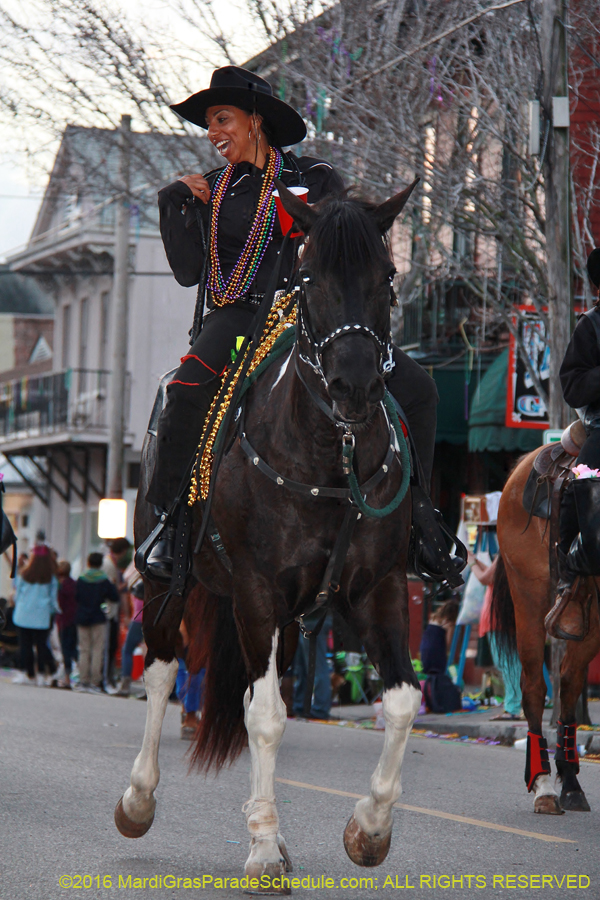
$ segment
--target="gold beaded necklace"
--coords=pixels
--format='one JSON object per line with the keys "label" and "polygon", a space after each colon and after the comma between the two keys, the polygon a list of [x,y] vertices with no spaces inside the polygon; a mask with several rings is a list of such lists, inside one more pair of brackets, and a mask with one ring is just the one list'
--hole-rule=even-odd
{"label": "gold beaded necklace", "polygon": [[283,159],[281,153],[275,148],[269,147],[267,168],[264,174],[255,217],[242,252],[227,281],[223,278],[218,251],[218,219],[223,200],[235,169],[234,164],[229,164],[218,177],[214,188],[209,242],[210,262],[210,272],[208,280],[208,287],[215,305],[220,306],[235,302],[243,297],[254,279],[272,237],[275,215],[275,204],[273,196],[274,179],[279,177],[283,168]]}

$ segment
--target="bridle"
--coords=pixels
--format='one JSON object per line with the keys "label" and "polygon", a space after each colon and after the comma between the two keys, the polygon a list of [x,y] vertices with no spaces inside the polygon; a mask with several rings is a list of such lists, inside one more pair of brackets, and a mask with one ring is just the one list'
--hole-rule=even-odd
{"label": "bridle", "polygon": [[[393,349],[391,335],[391,327],[383,340],[369,327],[361,323],[350,323],[340,326],[319,341],[315,338],[311,327],[306,304],[306,286],[311,280],[311,276],[301,269],[299,273],[300,281],[295,289],[297,293],[297,316],[296,320],[298,357],[303,362],[309,366],[321,379],[326,388],[327,382],[323,368],[322,357],[325,350],[339,337],[350,334],[363,334],[374,342],[379,355],[378,372],[385,379],[389,378],[395,365],[393,358]],[[301,352],[299,338],[302,334],[309,346],[309,356]],[[394,272],[389,276],[390,284],[390,299],[394,298],[392,283]]]}

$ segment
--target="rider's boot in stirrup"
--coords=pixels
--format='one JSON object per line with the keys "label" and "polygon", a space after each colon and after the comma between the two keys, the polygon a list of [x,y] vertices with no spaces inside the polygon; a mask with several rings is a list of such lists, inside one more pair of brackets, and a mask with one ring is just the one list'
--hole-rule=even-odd
{"label": "rider's boot in stirrup", "polygon": [[578,539],[576,538],[568,555],[558,548],[559,570],[559,579],[555,604],[545,618],[545,626],[549,636],[565,640],[583,641],[589,630],[589,620],[592,595],[586,583],[588,579],[579,573],[570,565],[573,547]]}
{"label": "rider's boot in stirrup", "polygon": [[171,579],[173,568],[174,549],[176,537],[176,525],[171,520],[165,527],[160,536],[150,551],[145,561],[145,574],[148,579],[169,583]]}
{"label": "rider's boot in stirrup", "polygon": [[[444,522],[440,512],[435,510],[427,493],[419,486],[413,485],[411,489],[413,504],[413,566],[415,573],[428,580],[447,583],[451,587],[456,588],[464,583],[460,573],[467,565],[467,550]],[[456,556],[450,556],[445,536],[456,546]]]}

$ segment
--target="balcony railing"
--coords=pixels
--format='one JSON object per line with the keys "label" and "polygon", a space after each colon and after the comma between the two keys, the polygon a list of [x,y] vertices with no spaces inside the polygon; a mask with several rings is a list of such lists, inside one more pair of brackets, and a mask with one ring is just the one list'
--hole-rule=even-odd
{"label": "balcony railing", "polygon": [[69,369],[65,371],[23,378],[0,384],[0,444],[11,441],[66,432],[106,435],[109,425],[108,412],[110,372],[103,370]]}

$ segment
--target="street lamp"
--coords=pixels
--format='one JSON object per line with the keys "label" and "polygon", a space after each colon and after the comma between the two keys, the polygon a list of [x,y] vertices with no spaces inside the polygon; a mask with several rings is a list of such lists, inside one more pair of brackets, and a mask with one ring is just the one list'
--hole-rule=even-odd
{"label": "street lamp", "polygon": [[126,536],[127,524],[127,504],[126,500],[120,499],[107,499],[100,499],[98,513],[98,536],[104,540],[117,538]]}

